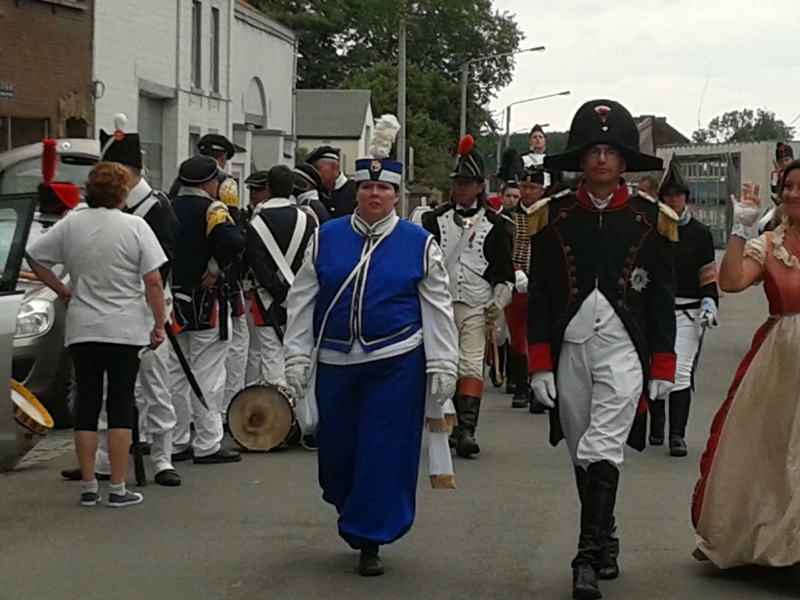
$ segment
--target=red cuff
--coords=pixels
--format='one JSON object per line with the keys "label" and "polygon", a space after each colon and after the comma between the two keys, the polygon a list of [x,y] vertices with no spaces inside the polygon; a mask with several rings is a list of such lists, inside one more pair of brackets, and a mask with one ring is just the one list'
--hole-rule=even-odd
{"label": "red cuff", "polygon": [[652,353],[650,367],[650,380],[658,379],[672,382],[674,380],[676,365],[676,355],[673,353]]}
{"label": "red cuff", "polygon": [[528,373],[532,373],[536,371],[553,371],[553,368],[551,356],[551,346],[547,343],[536,343],[528,346]]}

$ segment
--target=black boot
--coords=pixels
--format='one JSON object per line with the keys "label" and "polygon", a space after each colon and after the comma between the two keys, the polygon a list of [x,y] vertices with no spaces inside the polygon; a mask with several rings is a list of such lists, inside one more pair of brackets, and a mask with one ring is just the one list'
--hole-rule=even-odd
{"label": "black boot", "polygon": [[670,456],[685,457],[688,451],[684,438],[689,415],[691,400],[691,389],[687,388],[670,394],[669,403],[669,440]]}
{"label": "black boot", "polygon": [[515,355],[508,342],[503,345],[501,353],[504,358],[504,363],[506,379],[506,386],[505,390],[507,394],[517,394],[517,385],[518,379],[514,375],[514,369],[513,356]]}
{"label": "black boot", "polygon": [[378,576],[384,574],[384,567],[379,557],[379,547],[376,545],[370,545],[370,546],[362,548],[359,559],[358,570],[359,574],[363,576]]}
{"label": "black boot", "polygon": [[[597,571],[600,580],[605,580],[616,579],[619,575],[619,569],[617,560],[619,555],[619,540],[616,535],[615,519],[612,513],[611,522],[605,525],[606,533],[603,537],[603,546],[600,565]],[[579,466],[574,466],[574,470],[576,478],[576,484],[581,504],[583,504],[584,496],[584,489],[586,484],[587,476],[586,470]]]}
{"label": "black boot", "polygon": [[664,400],[648,400],[648,407],[650,415],[650,425],[649,444],[652,446],[662,446],[665,440],[664,433],[666,417],[666,408]]}
{"label": "black boot", "polygon": [[[597,600],[603,597],[598,585],[598,572],[602,568],[605,543],[613,517],[619,476],[619,472],[615,466],[606,460],[590,465],[586,471],[586,481],[583,487],[583,494],[581,510],[581,529],[577,554],[572,563],[573,571],[573,600]],[[580,490],[580,475],[576,472]]]}
{"label": "black boot", "polygon": [[480,448],[474,437],[478,421],[480,405],[480,398],[472,396],[458,395],[454,398],[457,415],[458,423],[456,430],[456,452],[459,457],[465,458],[469,458],[480,452]]}
{"label": "black boot", "polygon": [[506,375],[508,347],[508,341],[506,343],[497,347],[498,352],[496,358],[498,372],[500,376],[499,381],[496,381],[492,376],[492,383],[495,388],[501,387],[503,379]]}
{"label": "black boot", "polygon": [[515,392],[512,401],[512,408],[524,408],[528,405],[529,393],[527,382],[527,358],[509,349],[508,356],[508,377],[509,381],[513,380]]}

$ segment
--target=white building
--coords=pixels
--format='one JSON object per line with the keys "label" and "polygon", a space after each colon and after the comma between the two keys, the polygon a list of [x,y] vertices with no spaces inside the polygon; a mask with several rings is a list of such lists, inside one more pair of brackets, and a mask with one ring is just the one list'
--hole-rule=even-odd
{"label": "white building", "polygon": [[297,145],[307,153],[319,146],[327,145],[340,149],[341,167],[343,172],[348,175],[353,175],[355,171],[355,160],[367,156],[374,124],[370,90],[297,90]]}
{"label": "white building", "polygon": [[[149,177],[156,187],[168,187],[182,161],[196,152],[197,141],[206,133],[222,133],[247,150],[237,155],[228,169],[240,181],[249,174],[252,162],[268,165],[290,160],[293,155],[293,99],[296,52],[296,35],[270,20],[241,0],[95,0],[94,75],[96,83],[96,129],[112,130],[114,114],[121,112],[128,116],[128,130],[140,132],[145,151]],[[268,142],[258,143],[261,136]]]}

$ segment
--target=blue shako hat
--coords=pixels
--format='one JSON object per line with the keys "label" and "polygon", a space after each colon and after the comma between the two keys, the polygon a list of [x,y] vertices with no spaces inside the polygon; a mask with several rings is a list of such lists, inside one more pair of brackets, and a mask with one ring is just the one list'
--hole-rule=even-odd
{"label": "blue shako hat", "polygon": [[400,127],[399,123],[395,116],[390,114],[385,114],[375,121],[374,134],[370,147],[371,157],[356,160],[356,170],[354,179],[357,185],[365,181],[379,181],[389,183],[398,188],[402,185],[403,164],[388,157]]}

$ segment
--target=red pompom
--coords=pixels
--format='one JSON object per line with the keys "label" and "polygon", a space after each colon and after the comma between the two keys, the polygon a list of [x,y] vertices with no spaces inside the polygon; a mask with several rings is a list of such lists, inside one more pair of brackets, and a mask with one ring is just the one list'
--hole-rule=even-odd
{"label": "red pompom", "polygon": [[49,185],[53,180],[55,175],[57,162],[56,141],[53,139],[43,139],[42,166],[42,175],[44,184]]}
{"label": "red pompom", "polygon": [[471,135],[467,134],[460,140],[457,151],[458,155],[465,155],[469,153],[473,149],[474,145],[474,140]]}

